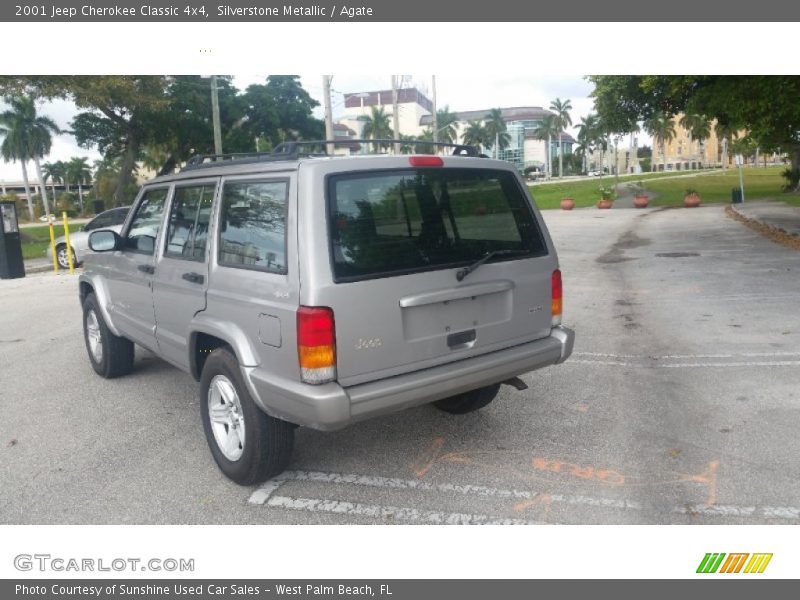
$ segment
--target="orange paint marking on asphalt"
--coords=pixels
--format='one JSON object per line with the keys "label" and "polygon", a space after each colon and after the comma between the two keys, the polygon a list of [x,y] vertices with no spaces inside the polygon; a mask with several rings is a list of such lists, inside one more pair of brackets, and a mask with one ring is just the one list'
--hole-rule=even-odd
{"label": "orange paint marking on asphalt", "polygon": [[683,475],[681,481],[701,483],[708,487],[708,496],[705,504],[710,507],[716,504],[717,484],[718,483],[717,474],[719,463],[717,459],[708,463],[708,467],[705,471],[698,474],[690,475]]}
{"label": "orange paint marking on asphalt", "polygon": [[411,467],[415,475],[421,479],[426,475],[438,458],[441,450],[444,444],[444,437],[436,437],[433,441],[429,448],[413,463]]}
{"label": "orange paint marking on asphalt", "polygon": [[552,495],[545,493],[540,493],[530,500],[526,500],[518,503],[513,506],[513,511],[520,512],[537,505],[543,505],[544,509],[545,515],[549,513],[553,502]]}
{"label": "orange paint marking on asphalt", "polygon": [[609,485],[625,485],[625,477],[616,471],[604,469],[596,469],[590,466],[584,466],[557,460],[553,460],[540,457],[534,457],[531,464],[535,470],[544,471],[555,473],[563,473],[576,478],[585,479],[593,479]]}

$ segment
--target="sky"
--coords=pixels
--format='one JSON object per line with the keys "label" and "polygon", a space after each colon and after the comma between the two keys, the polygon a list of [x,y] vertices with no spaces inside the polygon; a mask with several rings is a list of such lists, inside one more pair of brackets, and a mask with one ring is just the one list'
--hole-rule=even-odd
{"label": "sky", "polygon": [[[547,108],[555,98],[570,99],[573,107],[571,114],[573,122],[577,123],[592,111],[591,84],[579,76],[562,77],[554,76],[477,76],[436,74],[437,104],[441,108],[447,105],[452,112],[518,106],[539,106]],[[334,75],[332,82],[332,110],[335,118],[343,115],[343,94],[391,88],[391,75]],[[95,149],[80,148],[70,134],[54,136],[52,151],[42,162],[50,162],[78,157],[87,157],[90,163],[101,157]],[[38,103],[38,112],[53,119],[61,129],[68,130],[70,121],[78,111],[71,102],[62,99]],[[322,74],[305,74],[300,76],[304,88],[322,105]],[[20,164],[0,162],[0,181],[21,181],[22,177]],[[241,90],[254,83],[264,83],[266,75],[234,75],[234,85]],[[431,92],[431,74],[410,75],[410,83]],[[323,110],[321,105],[314,115],[322,119]],[[29,177],[35,178],[32,162],[29,166]],[[576,131],[574,126],[567,131],[575,137]],[[7,107],[0,101],[0,112]]]}

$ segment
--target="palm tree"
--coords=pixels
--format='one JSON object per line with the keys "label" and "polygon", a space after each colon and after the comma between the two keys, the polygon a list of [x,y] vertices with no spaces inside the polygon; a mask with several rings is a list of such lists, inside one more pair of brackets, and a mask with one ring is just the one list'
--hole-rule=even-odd
{"label": "palm tree", "polygon": [[561,135],[567,127],[572,125],[572,121],[569,112],[572,108],[570,99],[562,101],[557,97],[550,105],[549,109],[555,112],[555,122],[558,128],[559,152],[559,178],[563,177],[563,136]]}
{"label": "palm tree", "polygon": [[675,136],[675,131],[673,119],[665,113],[661,112],[655,114],[643,124],[645,129],[653,137],[654,143],[660,146],[665,171],[666,169],[666,143],[672,141]]}
{"label": "palm tree", "polygon": [[494,108],[488,113],[484,119],[485,123],[485,127],[491,146],[494,150],[494,158],[498,158],[499,150],[504,149],[510,144],[510,137],[507,132],[507,127],[500,108]]}
{"label": "palm tree", "polygon": [[[390,115],[387,114],[383,106],[371,106],[371,114],[364,117],[363,136],[366,139],[387,139],[392,137],[393,131],[390,121]],[[378,152],[380,145],[375,143],[375,151]]]}
{"label": "palm tree", "polygon": [[588,156],[593,150],[595,145],[599,120],[597,115],[592,113],[585,117],[581,117],[581,121],[578,126],[578,130],[577,139],[579,143],[579,150],[582,154],[584,159],[583,170],[589,171]]}
{"label": "palm tree", "polygon": [[555,121],[555,115],[547,114],[542,120],[534,132],[536,139],[547,142],[545,157],[546,169],[548,179],[552,177],[552,137],[558,134],[557,127]]}
{"label": "palm tree", "polygon": [[475,146],[481,151],[486,146],[489,139],[486,129],[480,120],[472,120],[467,123],[462,140],[464,144],[468,145]]}
{"label": "palm tree", "polygon": [[736,128],[730,124],[724,124],[718,121],[714,128],[716,136],[722,143],[721,158],[723,170],[728,168],[728,149],[733,140],[734,136],[736,132]]}
{"label": "palm tree", "polygon": [[29,219],[33,221],[35,217],[33,205],[33,200],[29,182],[26,163],[28,159],[24,142],[20,142],[19,137],[20,132],[9,125],[5,118],[7,112],[0,115],[0,135],[4,136],[3,142],[0,146],[0,154],[5,162],[14,162],[19,160],[22,167],[23,179],[27,201],[29,215]]}
{"label": "palm tree", "polygon": [[[60,133],[57,126],[49,117],[37,116],[35,104],[32,97],[22,96],[16,96],[7,100],[11,108],[0,115],[0,132],[4,137],[2,154],[6,160],[18,160],[23,161],[23,175],[27,182],[27,172],[24,162],[32,159],[36,170],[46,215],[50,213],[45,184],[39,159],[48,154],[52,145],[52,133]],[[25,185],[29,198],[28,209],[33,216],[33,210],[30,194],[29,186]]]}
{"label": "palm tree", "polygon": [[710,119],[705,115],[694,113],[687,113],[682,116],[680,120],[680,125],[690,133],[690,139],[698,141],[701,154],[704,155],[704,141],[710,137],[711,133],[711,128]]}
{"label": "palm tree", "polygon": [[42,164],[42,168],[45,179],[50,179],[51,183],[52,196],[55,204],[56,196],[56,183],[65,183],[66,167],[64,161],[58,161],[54,162],[47,162]]}
{"label": "palm tree", "polygon": [[84,209],[82,186],[85,183],[91,182],[92,174],[89,166],[87,157],[73,157],[66,165],[67,180],[77,184],[79,192],[79,200],[81,211]]}
{"label": "palm tree", "polygon": [[439,142],[450,143],[456,143],[458,139],[458,129],[457,125],[458,119],[457,115],[449,110],[449,106],[445,105],[442,109],[437,110],[436,120],[437,128],[437,137]]}

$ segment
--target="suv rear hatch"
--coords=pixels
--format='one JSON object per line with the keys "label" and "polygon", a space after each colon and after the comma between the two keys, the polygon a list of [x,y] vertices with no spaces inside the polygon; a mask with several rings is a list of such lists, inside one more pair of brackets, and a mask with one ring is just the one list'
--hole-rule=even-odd
{"label": "suv rear hatch", "polygon": [[[467,358],[548,336],[551,330],[551,278],[558,261],[548,249],[548,239],[515,172],[501,168],[445,167],[438,156],[410,157],[409,167],[330,174],[326,183],[328,239],[333,283],[318,296],[320,303],[333,309],[336,322],[337,373],[340,384],[349,386]],[[488,161],[474,160],[465,162],[482,165]]]}

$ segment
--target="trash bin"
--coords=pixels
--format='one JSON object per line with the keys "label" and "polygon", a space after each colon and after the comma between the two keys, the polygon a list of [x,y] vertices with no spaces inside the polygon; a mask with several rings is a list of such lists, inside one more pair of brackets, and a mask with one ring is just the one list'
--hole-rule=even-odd
{"label": "trash bin", "polygon": [[25,273],[21,247],[21,241],[16,211],[16,205],[12,202],[0,202],[0,279],[7,279],[24,277]]}
{"label": "trash bin", "polygon": [[102,200],[93,200],[92,202],[94,214],[98,214],[104,211],[104,201]]}
{"label": "trash bin", "polygon": [[738,203],[742,203],[742,192],[741,188],[732,188],[732,198],[731,202],[734,204]]}

